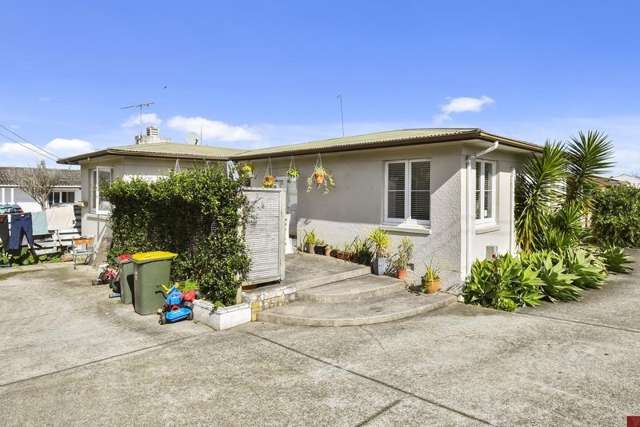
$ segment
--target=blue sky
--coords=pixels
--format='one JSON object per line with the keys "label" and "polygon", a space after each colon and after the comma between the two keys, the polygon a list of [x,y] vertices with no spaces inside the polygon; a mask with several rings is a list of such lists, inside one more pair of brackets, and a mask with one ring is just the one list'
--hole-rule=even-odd
{"label": "blue sky", "polygon": [[[144,122],[158,124],[162,134],[182,143],[187,132],[203,130],[206,144],[236,147],[256,147],[341,135],[336,95],[343,94],[346,134],[397,128],[443,126],[470,126],[540,143],[547,139],[566,139],[581,129],[598,128],[608,133],[616,144],[618,165],[612,172],[640,172],[640,82],[640,31],[637,21],[640,11],[638,2],[543,1],[393,2],[364,1],[308,2],[117,2],[30,2],[5,0],[0,25],[0,123],[10,127],[37,145],[63,156],[91,149],[129,144],[140,127],[133,112],[119,107],[144,101],[156,102],[145,114]],[[36,163],[37,157],[0,135],[0,165]]]}

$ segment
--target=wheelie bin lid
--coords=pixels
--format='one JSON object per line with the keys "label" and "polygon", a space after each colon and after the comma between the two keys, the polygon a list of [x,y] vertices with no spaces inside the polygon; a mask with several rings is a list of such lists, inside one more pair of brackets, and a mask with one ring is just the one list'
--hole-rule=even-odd
{"label": "wheelie bin lid", "polygon": [[178,254],[166,251],[152,251],[150,252],[141,252],[133,254],[131,258],[134,262],[138,264],[156,261],[170,260],[174,259]]}
{"label": "wheelie bin lid", "polygon": [[120,264],[122,264],[127,263],[132,261],[132,258],[130,254],[126,253],[125,253],[116,257],[116,261]]}

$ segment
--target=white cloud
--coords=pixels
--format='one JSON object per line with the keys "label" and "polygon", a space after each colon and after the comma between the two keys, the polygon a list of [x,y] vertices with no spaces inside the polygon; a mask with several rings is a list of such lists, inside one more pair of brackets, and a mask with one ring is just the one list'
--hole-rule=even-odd
{"label": "white cloud", "polygon": [[79,139],[54,138],[44,148],[60,157],[66,157],[89,152],[94,151],[93,145],[87,141]]}
{"label": "white cloud", "polygon": [[124,127],[133,127],[137,126],[148,125],[157,126],[161,124],[162,122],[161,118],[155,113],[145,113],[141,115],[139,114],[134,114],[129,117],[122,125]]}
{"label": "white cloud", "polygon": [[441,106],[440,113],[433,119],[436,123],[451,120],[451,115],[454,114],[466,112],[480,112],[487,106],[496,103],[493,99],[487,96],[483,96],[479,98],[469,97],[459,97],[450,99],[447,103]]}
{"label": "white cloud", "polygon": [[199,135],[201,132],[204,140],[229,142],[244,141],[256,141],[260,140],[259,134],[250,129],[246,126],[241,126],[231,125],[224,122],[212,120],[202,117],[193,117],[175,116],[167,121],[169,127],[173,129],[185,132],[192,132]]}
{"label": "white cloud", "polygon": [[[42,154],[36,154],[37,148],[31,144],[25,144],[23,145],[11,142],[6,142],[4,143],[0,143],[0,164],[7,166],[32,166],[43,160],[50,160]],[[31,147],[33,149],[26,148],[25,146]]]}
{"label": "white cloud", "polygon": [[[49,168],[58,166],[55,161],[50,158],[37,147],[32,144],[19,144],[11,142],[0,143],[0,164],[6,166],[32,166],[44,160]],[[94,151],[93,145],[87,141],[79,139],[54,138],[42,148],[60,157],[66,157],[78,154]]]}

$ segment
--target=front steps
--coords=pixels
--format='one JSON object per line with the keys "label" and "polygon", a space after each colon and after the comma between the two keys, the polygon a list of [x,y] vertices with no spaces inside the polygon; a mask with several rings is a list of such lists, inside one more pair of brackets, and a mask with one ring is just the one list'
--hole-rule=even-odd
{"label": "front steps", "polygon": [[430,295],[406,291],[404,282],[389,277],[368,275],[356,278],[299,291],[295,302],[257,313],[257,320],[285,325],[308,326],[348,326],[367,325],[398,320],[429,312],[446,306],[456,301],[456,297],[449,294],[441,293]]}

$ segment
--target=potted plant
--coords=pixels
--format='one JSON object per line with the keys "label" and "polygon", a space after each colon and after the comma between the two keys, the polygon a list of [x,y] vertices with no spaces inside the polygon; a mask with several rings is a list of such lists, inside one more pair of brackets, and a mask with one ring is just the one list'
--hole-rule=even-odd
{"label": "potted plant", "polygon": [[241,175],[242,175],[249,178],[253,178],[254,170],[254,166],[250,163],[246,163],[241,166],[240,171]]}
{"label": "potted plant", "polygon": [[410,239],[405,236],[398,247],[398,251],[396,256],[394,260],[393,266],[397,276],[397,278],[402,280],[406,278],[407,271],[408,265],[411,259],[413,254],[414,246]]}
{"label": "potted plant", "polygon": [[289,182],[296,182],[300,174],[300,171],[294,166],[290,166],[290,167],[287,171],[287,175]]}
{"label": "potted plant", "polygon": [[312,173],[307,180],[307,192],[311,192],[315,186],[316,189],[322,189],[323,193],[326,194],[333,188],[335,187],[335,182],[333,177],[331,173],[320,164],[316,164]]}
{"label": "potted plant", "polygon": [[317,239],[314,246],[314,253],[320,255],[324,255],[325,251],[325,249],[328,245],[322,240],[321,239]]}
{"label": "potted plant", "polygon": [[276,177],[272,175],[266,175],[263,180],[263,187],[266,188],[275,188],[276,186]]}
{"label": "potted plant", "polygon": [[317,241],[318,240],[314,230],[309,231],[311,232],[305,232],[303,239],[303,251],[309,253],[313,253],[314,248]]}
{"label": "potted plant", "polygon": [[375,257],[372,264],[373,273],[377,275],[384,275],[388,266],[388,251],[391,241],[389,234],[380,228],[375,228],[370,234],[368,238],[373,246],[373,249]]}
{"label": "potted plant", "polygon": [[324,255],[327,256],[331,256],[331,252],[332,252],[331,246],[327,244],[324,248]]}
{"label": "potted plant", "polygon": [[424,288],[424,292],[430,294],[438,292],[441,288],[441,284],[439,275],[439,271],[436,267],[431,264],[427,264],[425,272],[422,278],[422,284]]}

